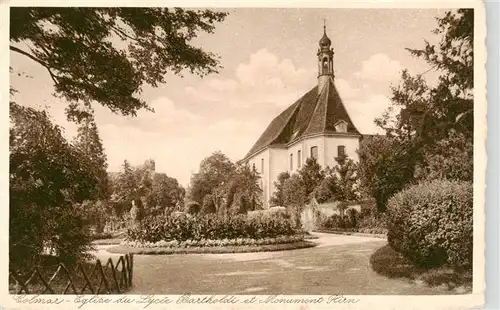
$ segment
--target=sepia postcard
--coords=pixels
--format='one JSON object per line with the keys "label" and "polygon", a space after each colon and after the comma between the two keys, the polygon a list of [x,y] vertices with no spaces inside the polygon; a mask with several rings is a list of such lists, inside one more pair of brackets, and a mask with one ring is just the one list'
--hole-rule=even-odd
{"label": "sepia postcard", "polygon": [[484,305],[485,277],[486,71],[486,28],[484,3],[472,1],[296,1],[262,2],[82,1],[52,2],[5,1],[1,5],[2,120],[4,160],[1,169],[3,209],[1,309],[204,309],[470,309]]}

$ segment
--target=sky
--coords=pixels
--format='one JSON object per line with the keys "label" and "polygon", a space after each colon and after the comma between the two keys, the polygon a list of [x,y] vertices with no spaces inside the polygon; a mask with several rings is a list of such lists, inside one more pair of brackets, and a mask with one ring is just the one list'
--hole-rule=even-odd
{"label": "sky", "polygon": [[[406,69],[415,75],[430,69],[424,61],[412,57],[404,48],[422,48],[425,40],[436,42],[439,38],[430,32],[437,26],[435,17],[442,16],[446,10],[441,9],[275,9],[240,8],[227,10],[229,15],[224,22],[217,24],[214,34],[201,33],[194,44],[219,55],[222,68],[219,72],[202,78],[185,73],[182,78],[172,74],[166,75],[166,83],[156,88],[145,86],[141,95],[156,112],[140,111],[136,117],[127,117],[115,114],[100,105],[95,106],[95,118],[107,157],[110,171],[119,171],[125,158],[135,166],[154,158],[157,172],[163,172],[187,186],[191,175],[197,171],[201,160],[219,149],[235,162],[243,158],[273,118],[317,84],[317,44],[323,33],[323,22],[326,21],[326,31],[332,42],[334,53],[335,83],[351,118],[358,129],[364,134],[382,132],[374,125],[374,119],[381,116],[390,103],[390,86],[399,84],[401,70]],[[17,71],[26,72],[31,78],[11,74],[11,86],[18,90],[13,99],[19,104],[47,110],[55,123],[65,128],[65,134],[69,140],[76,134],[76,124],[67,122],[64,112],[67,103],[53,96],[53,84],[46,70],[38,64],[19,54],[10,51],[10,65]],[[424,76],[432,83],[437,75],[431,71]]]}

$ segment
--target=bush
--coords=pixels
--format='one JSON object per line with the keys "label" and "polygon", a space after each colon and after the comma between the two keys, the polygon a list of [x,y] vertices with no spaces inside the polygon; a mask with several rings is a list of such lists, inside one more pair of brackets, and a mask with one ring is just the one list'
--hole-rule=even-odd
{"label": "bush", "polygon": [[134,241],[157,242],[162,240],[167,241],[205,240],[206,239],[214,240],[227,239],[246,238],[259,239],[268,237],[273,238],[280,236],[289,236],[299,233],[294,228],[292,223],[277,216],[264,215],[260,216],[248,217],[244,215],[240,215],[226,218],[218,217],[214,215],[204,215],[206,216],[192,217],[187,216],[181,217],[174,217],[170,216],[162,218],[153,218],[143,221],[140,226],[127,230],[127,239]]}
{"label": "bush", "polygon": [[361,203],[361,211],[358,217],[358,221],[357,225],[360,231],[369,231],[371,230],[376,231],[379,233],[386,233],[387,229],[385,212],[378,212],[375,202]]}
{"label": "bush", "polygon": [[185,212],[191,215],[194,215],[199,213],[201,209],[200,205],[196,202],[189,202],[186,207],[186,208]]}
{"label": "bush", "polygon": [[391,247],[419,266],[426,267],[439,266],[445,264],[468,267],[472,266],[473,234],[473,195],[472,184],[468,182],[463,182],[440,180],[423,183],[411,187],[397,194],[389,200],[387,217],[388,241]]}
{"label": "bush", "polygon": [[206,214],[213,214],[217,212],[213,197],[211,194],[207,194],[203,199],[203,205],[202,203],[201,213]]}

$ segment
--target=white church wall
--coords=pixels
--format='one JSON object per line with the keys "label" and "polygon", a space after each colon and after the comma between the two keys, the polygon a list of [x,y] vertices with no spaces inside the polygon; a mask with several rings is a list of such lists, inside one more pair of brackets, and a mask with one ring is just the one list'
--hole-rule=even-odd
{"label": "white church wall", "polygon": [[280,173],[288,171],[287,166],[288,153],[287,149],[277,148],[270,148],[270,158],[269,181],[269,192],[268,196],[266,200],[266,206],[270,205],[269,204],[269,200],[272,195],[276,189],[273,182],[277,181],[278,176]]}
{"label": "white church wall", "polygon": [[255,167],[256,171],[260,174],[261,179],[259,180],[259,184],[263,192],[263,199],[264,207],[268,208],[268,203],[270,196],[270,190],[271,192],[270,186],[271,174],[272,168],[270,162],[270,151],[268,147],[260,152],[249,158],[248,163],[250,168]]}
{"label": "white church wall", "polygon": [[[307,138],[297,143],[290,145],[288,149],[287,169],[291,174],[297,172],[303,167],[306,162],[307,158],[311,157],[311,147],[317,147],[318,152],[318,156],[317,160],[320,165],[324,165],[324,156],[322,156],[325,148],[325,141],[324,136],[319,136],[317,137],[313,137]],[[301,152],[301,163],[299,168],[297,159],[299,149]],[[293,167],[290,167],[290,154],[293,154]]]}
{"label": "white church wall", "polygon": [[325,139],[325,158],[324,162],[331,167],[336,165],[335,157],[339,156],[338,155],[338,146],[341,145],[345,146],[345,152],[347,156],[357,162],[359,159],[357,152],[359,145],[359,137],[326,136]]}

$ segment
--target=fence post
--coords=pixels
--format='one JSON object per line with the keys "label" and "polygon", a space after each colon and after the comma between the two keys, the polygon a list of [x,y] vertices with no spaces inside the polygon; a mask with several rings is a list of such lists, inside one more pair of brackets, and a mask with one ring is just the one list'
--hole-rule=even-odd
{"label": "fence post", "polygon": [[129,278],[130,286],[132,286],[133,274],[133,260],[134,262],[133,257],[134,259],[133,254],[134,253],[130,253],[129,255],[130,257],[130,261]]}

